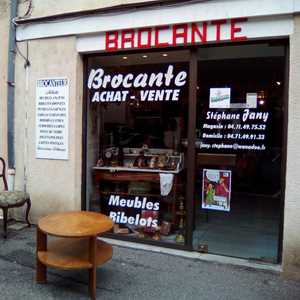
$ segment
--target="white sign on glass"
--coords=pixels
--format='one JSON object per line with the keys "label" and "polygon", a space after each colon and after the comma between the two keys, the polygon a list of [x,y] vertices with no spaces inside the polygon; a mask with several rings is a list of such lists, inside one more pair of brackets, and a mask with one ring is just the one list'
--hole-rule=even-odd
{"label": "white sign on glass", "polygon": [[257,108],[257,93],[247,93],[246,95],[246,99],[247,107],[250,108]]}
{"label": "white sign on glass", "polygon": [[184,88],[187,82],[188,73],[184,70],[180,70],[173,65],[159,65],[160,71],[156,72],[150,72],[146,73],[144,69],[141,73],[107,73],[107,71],[101,68],[95,69],[91,69],[89,74],[87,86],[92,91],[90,96],[91,102],[103,103],[108,102],[113,103],[117,103],[129,101],[154,102],[169,101],[179,101]]}
{"label": "white sign on glass", "polygon": [[45,159],[53,159],[68,160],[68,113],[69,91],[69,82],[67,78],[62,78],[58,77],[54,78],[38,79],[36,86],[36,158]]}
{"label": "white sign on glass", "polygon": [[210,88],[209,107],[210,108],[230,108],[230,104],[231,90],[230,88]]}

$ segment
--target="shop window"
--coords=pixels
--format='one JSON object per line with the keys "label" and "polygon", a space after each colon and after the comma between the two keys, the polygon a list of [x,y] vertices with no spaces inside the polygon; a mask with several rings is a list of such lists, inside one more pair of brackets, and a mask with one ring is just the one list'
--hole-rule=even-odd
{"label": "shop window", "polygon": [[[101,212],[111,217],[116,222],[112,234],[128,239],[163,242],[169,245],[185,245],[199,251],[278,263],[280,254],[283,191],[282,178],[284,157],[283,152],[284,128],[285,46],[278,42],[238,45],[214,46],[198,48],[197,78],[189,78],[190,51],[174,51],[124,55],[88,56],[87,77],[87,100],[86,203],[88,209]],[[196,136],[196,156],[188,156],[188,127]],[[187,190],[187,165],[195,164],[194,190]],[[197,102],[189,101],[189,80],[197,80]],[[189,122],[189,105],[191,111],[196,111],[196,124]]]}
{"label": "shop window", "polygon": [[188,52],[184,51],[163,53],[159,52],[143,54],[137,54],[110,56],[96,56],[88,58],[88,73],[87,79],[88,95],[87,99],[88,103],[87,182],[87,197],[89,210],[99,211],[111,217],[115,223],[112,233],[120,236],[153,241],[160,241],[184,245],[186,232],[185,221],[186,206],[185,195],[185,149],[182,143],[187,136],[188,86]]}
{"label": "shop window", "polygon": [[283,111],[285,56],[285,46],[276,43],[252,45],[216,47],[198,50],[198,80],[197,125],[196,133],[197,137],[195,206],[194,247],[201,251],[277,263],[278,257],[283,190],[282,182],[283,138]]}

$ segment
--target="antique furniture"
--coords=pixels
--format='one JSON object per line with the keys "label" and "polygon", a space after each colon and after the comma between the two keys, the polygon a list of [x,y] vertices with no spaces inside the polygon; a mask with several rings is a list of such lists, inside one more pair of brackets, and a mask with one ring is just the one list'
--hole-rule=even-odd
{"label": "antique furniture", "polygon": [[[97,187],[95,201],[103,213],[113,216],[114,212],[109,208],[108,199],[115,194],[121,197],[132,197],[136,198],[141,197],[147,201],[153,201],[164,207],[158,211],[150,209],[146,212],[138,208],[134,211],[130,208],[118,207],[118,213],[126,210],[132,218],[138,215],[145,219],[150,219],[159,220],[157,229],[155,231],[150,225],[144,226],[138,223],[133,224],[121,222],[116,219],[114,219],[118,225],[114,227],[114,233],[127,234],[143,237],[144,234],[153,239],[159,239],[158,234],[160,230],[160,226],[165,220],[162,233],[167,235],[171,230],[177,227],[176,200],[181,189],[181,179],[183,174],[184,164],[184,155],[172,149],[149,148],[145,145],[141,148],[122,148],[121,157],[117,155],[117,147],[106,148],[104,157],[100,157],[96,165],[92,169],[93,181]],[[112,161],[111,157],[115,157]]]}
{"label": "antique furniture", "polygon": [[[107,231],[113,227],[113,223],[111,219],[99,213],[83,211],[77,211],[73,212],[68,212],[53,214],[47,216],[39,220],[37,230],[37,260],[36,279],[38,283],[46,283],[47,277],[47,266],[57,268],[69,270],[72,269],[89,269],[89,287],[91,299],[96,299],[96,268],[111,259],[112,255],[112,246],[97,238],[98,235]],[[56,237],[47,246],[47,234]]]}
{"label": "antique furniture", "polygon": [[28,193],[21,191],[8,191],[8,187],[6,178],[5,173],[6,169],[6,165],[4,159],[0,157],[0,160],[2,164],[2,167],[0,175],[3,179],[4,191],[0,191],[0,208],[2,209],[3,213],[3,218],[4,238],[8,237],[7,236],[7,229],[8,213],[8,209],[10,208],[14,208],[24,206],[22,205],[27,204],[26,213],[26,221],[29,227],[31,225],[28,218],[31,205],[30,197]]}
{"label": "antique furniture", "polygon": [[103,181],[114,182],[136,182],[140,183],[153,182],[160,183],[160,178],[159,173],[174,173],[174,181],[172,190],[169,196],[165,197],[158,194],[148,193],[142,192],[120,191],[117,192],[118,195],[127,196],[129,195],[134,196],[139,196],[165,198],[171,198],[169,205],[169,211],[172,216],[172,223],[174,224],[176,221],[176,203],[175,199],[178,192],[180,184],[180,171],[165,171],[149,169],[144,169],[121,167],[112,168],[98,167],[93,167],[93,179],[98,185],[99,195],[109,195],[114,193],[116,191],[106,191],[101,188],[101,184]]}

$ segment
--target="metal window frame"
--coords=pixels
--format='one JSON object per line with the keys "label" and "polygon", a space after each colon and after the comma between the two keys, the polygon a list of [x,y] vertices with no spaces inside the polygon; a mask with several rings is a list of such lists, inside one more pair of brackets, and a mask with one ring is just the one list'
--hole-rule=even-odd
{"label": "metal window frame", "polygon": [[[217,45],[193,46],[184,47],[185,50],[189,50],[190,54],[189,65],[189,86],[188,129],[187,135],[188,141],[187,155],[189,158],[187,161],[187,178],[185,196],[186,194],[186,240],[184,245],[179,245],[171,243],[156,241],[141,240],[131,237],[122,236],[114,234],[105,234],[108,237],[131,242],[160,246],[167,248],[194,251],[193,244],[193,236],[195,212],[194,202],[195,184],[195,174],[196,152],[195,146],[196,138],[197,95],[197,75],[200,67],[201,72],[201,63],[198,64],[197,51],[200,47],[214,47],[221,46],[258,44],[267,42],[278,43],[285,47],[286,53],[285,55],[286,63],[284,80],[285,84],[284,88],[283,115],[283,130],[282,153],[281,176],[281,202],[278,241],[277,263],[281,263],[282,259],[283,228],[284,214],[285,189],[286,169],[288,121],[288,107],[289,49],[288,39],[254,41],[231,43],[220,43]],[[86,87],[87,79],[88,58],[96,56],[109,57],[113,55],[141,54],[147,52],[155,52],[162,51],[162,49],[148,49],[144,50],[135,50],[117,51],[113,53],[98,53],[88,54],[83,56],[84,68],[84,72],[82,121],[83,125],[82,136],[82,190],[81,194],[82,202],[82,210],[87,210],[86,187],[86,176],[87,172],[86,168],[87,146],[87,116],[88,110],[87,91]],[[163,48],[164,52],[183,50],[183,47],[169,47]]]}

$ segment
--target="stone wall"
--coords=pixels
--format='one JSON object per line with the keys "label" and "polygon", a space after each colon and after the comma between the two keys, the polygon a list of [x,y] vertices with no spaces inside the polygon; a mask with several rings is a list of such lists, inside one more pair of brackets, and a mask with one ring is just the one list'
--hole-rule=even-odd
{"label": "stone wall", "polygon": [[[31,217],[34,223],[40,217],[46,214],[67,210],[81,210],[81,181],[82,141],[82,108],[83,102],[82,95],[83,73],[82,60],[75,48],[75,37],[67,37],[44,40],[37,40],[19,43],[19,50],[27,57],[27,46],[30,66],[26,71],[24,67],[24,59],[18,54],[16,61],[16,80],[15,117],[16,179],[15,183],[16,189],[25,189],[30,193],[32,202]],[[36,122],[35,118],[36,110],[36,83],[37,79],[50,77],[67,77],[69,81],[69,160],[58,160],[36,159],[35,148]]]}
{"label": "stone wall", "polygon": [[294,17],[294,32],[290,38],[290,63],[289,86],[288,131],[287,160],[286,189],[285,198],[284,221],[283,257],[283,265],[284,275],[295,278],[300,279],[300,149],[299,151],[300,143],[299,144],[300,136],[300,49],[300,15]]}
{"label": "stone wall", "polygon": [[[145,2],[153,2],[153,0],[109,0],[111,1],[103,0],[72,0],[74,1],[66,0],[60,0],[59,2],[56,0],[32,0],[32,9],[29,17],[35,18],[36,17],[42,17],[60,14],[76,12],[90,10],[94,10],[109,7],[130,4]],[[19,7],[19,15],[21,16],[25,14],[28,10],[29,0],[21,0]]]}
{"label": "stone wall", "polygon": [[0,35],[1,39],[0,48],[0,155],[6,159],[7,159],[7,74],[8,52],[8,46],[9,24],[9,18],[10,14],[9,1],[7,0],[0,0]]}

